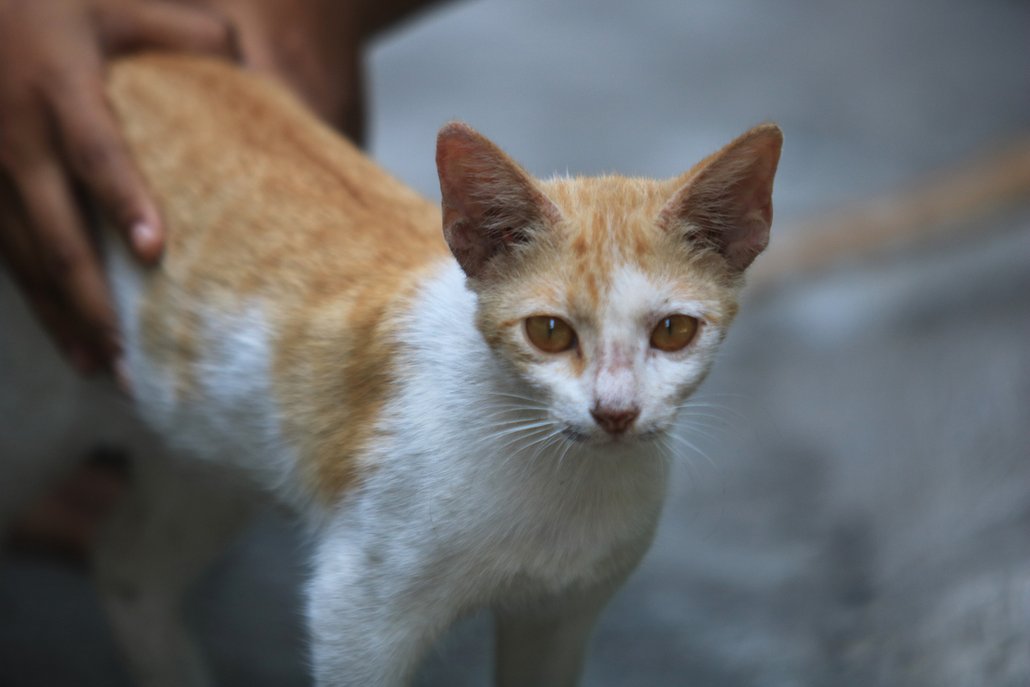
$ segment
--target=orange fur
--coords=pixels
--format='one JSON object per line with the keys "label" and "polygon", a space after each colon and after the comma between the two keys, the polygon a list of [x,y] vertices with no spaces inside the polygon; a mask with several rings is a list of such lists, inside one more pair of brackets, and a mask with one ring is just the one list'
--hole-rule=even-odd
{"label": "orange fur", "polygon": [[177,57],[150,56],[116,64],[109,79],[109,99],[123,122],[128,140],[160,205],[169,235],[162,267],[151,278],[141,311],[148,352],[175,370],[179,393],[189,400],[200,333],[194,303],[221,302],[231,308],[253,296],[267,304],[275,339],[274,381],[279,403],[291,411],[283,418],[285,434],[298,444],[312,487],[326,499],[341,493],[366,466],[355,466],[355,458],[366,444],[391,382],[392,320],[424,271],[449,255],[440,234],[438,210],[364,157],[359,151],[329,130],[281,90],[259,78],[215,62]]}

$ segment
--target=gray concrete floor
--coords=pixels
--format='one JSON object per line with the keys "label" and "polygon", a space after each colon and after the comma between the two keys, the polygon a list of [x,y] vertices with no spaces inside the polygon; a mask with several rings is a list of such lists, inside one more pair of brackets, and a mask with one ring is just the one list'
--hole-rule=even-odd
{"label": "gray concrete floor", "polygon": [[[699,450],[684,454],[654,549],[602,619],[587,667],[586,685],[1015,687],[1030,684],[1030,319],[1030,209],[1012,208],[980,221],[988,230],[808,279],[747,304],[703,393],[716,417],[694,417],[683,430]],[[491,136],[536,174],[614,172],[660,176],[676,174],[753,123],[776,119],[788,139],[776,191],[779,233],[791,232],[792,219],[872,195],[1026,130],[1030,120],[1030,4],[1010,0],[802,1],[723,0],[624,2],[612,0],[460,2],[386,39],[372,50],[373,153],[389,170],[434,196],[433,137],[443,120],[462,118]],[[283,517],[268,512],[225,556],[193,599],[191,614],[224,685],[306,685],[297,593],[304,549]],[[0,686],[128,684],[89,589],[77,574],[36,561],[15,559],[0,566]],[[484,618],[474,618],[459,626],[427,661],[419,685],[486,685],[491,646]]]}

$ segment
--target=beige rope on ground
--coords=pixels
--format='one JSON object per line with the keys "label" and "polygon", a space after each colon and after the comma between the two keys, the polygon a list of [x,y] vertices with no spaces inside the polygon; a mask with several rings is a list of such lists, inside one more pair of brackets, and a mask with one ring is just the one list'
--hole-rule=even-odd
{"label": "beige rope on ground", "polygon": [[926,178],[898,192],[805,221],[773,240],[767,252],[756,263],[749,279],[751,291],[755,294],[788,279],[820,272],[840,263],[874,256],[894,248],[917,245],[942,235],[990,230],[993,223],[972,221],[997,209],[1030,201],[1030,135],[1015,140],[1000,149]]}

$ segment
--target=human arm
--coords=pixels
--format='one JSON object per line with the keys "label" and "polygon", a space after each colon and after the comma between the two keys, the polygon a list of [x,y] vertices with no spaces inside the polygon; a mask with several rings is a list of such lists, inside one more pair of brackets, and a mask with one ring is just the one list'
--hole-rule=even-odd
{"label": "human arm", "polygon": [[113,56],[147,47],[234,57],[236,49],[230,24],[207,11],[157,1],[125,0],[0,0],[0,256],[61,351],[84,373],[109,366],[119,355],[118,334],[104,279],[81,212],[80,195],[85,194],[125,238],[135,255],[143,262],[154,262],[162,250],[163,232],[159,215],[141,176],[132,161],[103,94],[104,63]]}
{"label": "human arm", "polygon": [[248,66],[277,78],[299,95],[320,117],[359,144],[363,142],[365,105],[363,53],[370,40],[432,6],[441,4],[441,0],[177,0],[192,4],[203,4],[230,18],[239,30],[243,59]]}

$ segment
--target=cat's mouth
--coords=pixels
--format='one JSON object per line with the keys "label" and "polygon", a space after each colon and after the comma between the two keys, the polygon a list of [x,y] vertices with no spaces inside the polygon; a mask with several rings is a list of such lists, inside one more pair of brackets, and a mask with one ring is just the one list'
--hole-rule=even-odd
{"label": "cat's mouth", "polygon": [[655,440],[662,434],[662,430],[655,428],[648,429],[644,431],[633,431],[613,436],[607,433],[592,434],[583,432],[570,425],[566,425],[561,431],[562,436],[577,443],[591,444],[600,446],[605,445],[644,443]]}
{"label": "cat's mouth", "polygon": [[592,438],[590,435],[583,433],[568,425],[567,425],[562,429],[561,434],[566,438],[576,442],[589,442]]}

